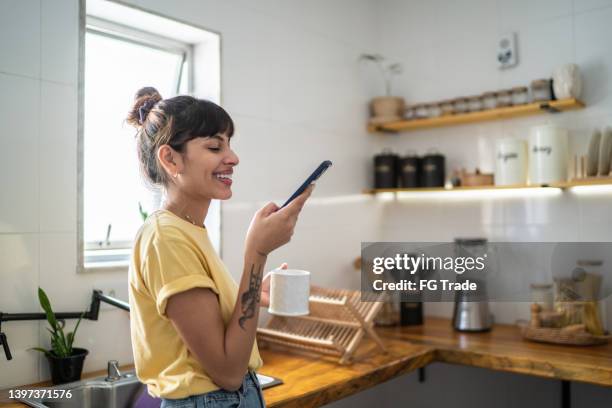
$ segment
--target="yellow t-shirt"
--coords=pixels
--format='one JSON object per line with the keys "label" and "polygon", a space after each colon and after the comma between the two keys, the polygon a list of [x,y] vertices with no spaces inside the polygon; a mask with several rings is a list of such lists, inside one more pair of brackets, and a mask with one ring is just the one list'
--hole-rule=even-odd
{"label": "yellow t-shirt", "polygon": [[[149,393],[157,397],[176,399],[204,393],[219,389],[188,349],[166,314],[167,300],[173,295],[196,287],[209,288],[217,295],[223,320],[227,326],[232,315],[237,297],[238,287],[214,249],[204,228],[196,226],[166,210],[159,210],[149,216],[137,234],[134,245],[129,274],[129,291],[131,335],[136,373],[140,381],[147,384]],[[262,364],[256,342],[252,350],[248,366],[252,370],[257,370]]]}

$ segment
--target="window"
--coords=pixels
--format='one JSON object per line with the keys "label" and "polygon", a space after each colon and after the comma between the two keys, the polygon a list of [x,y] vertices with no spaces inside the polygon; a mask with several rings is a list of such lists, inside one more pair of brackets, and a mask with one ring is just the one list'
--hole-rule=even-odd
{"label": "window", "polygon": [[[195,53],[198,63],[206,62],[211,65],[202,71],[208,78],[198,79],[204,86],[215,82],[217,90],[221,81],[215,71],[219,59],[218,36],[206,31],[107,1],[93,0],[86,4],[99,14],[87,16],[84,53],[84,104],[81,165],[82,173],[81,199],[82,214],[79,244],[85,270],[127,266],[133,240],[143,221],[143,213],[150,213],[158,208],[162,199],[160,191],[152,191],[145,183],[140,172],[136,149],[135,129],[123,121],[132,105],[135,91],[144,86],[154,86],[165,99],[180,94],[193,94],[193,62]],[[218,250],[220,241],[218,233],[220,210],[217,202],[212,204],[205,223]],[[185,25],[183,37],[192,39],[202,36],[202,41],[187,41],[183,38],[168,38],[167,32],[180,32]],[[138,27],[148,21],[151,27],[165,27],[163,35]],[[218,97],[209,94],[196,96],[218,101]],[[118,16],[112,22],[108,18],[108,13]]]}

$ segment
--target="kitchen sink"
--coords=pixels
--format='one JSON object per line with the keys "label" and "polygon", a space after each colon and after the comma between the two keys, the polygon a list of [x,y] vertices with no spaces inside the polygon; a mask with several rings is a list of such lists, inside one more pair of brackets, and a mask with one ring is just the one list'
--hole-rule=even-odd
{"label": "kitchen sink", "polygon": [[[161,399],[156,399],[147,394],[145,385],[139,382],[133,369],[123,374],[119,373],[117,366],[112,364],[117,362],[113,361],[109,363],[109,374],[105,377],[100,377],[40,389],[46,390],[45,394],[53,394],[52,390],[61,390],[65,394],[70,391],[70,397],[58,398],[24,398],[18,400],[29,406],[36,408],[158,408],[161,404]],[[282,380],[274,377],[256,374],[263,389],[282,384]]]}
{"label": "kitchen sink", "polygon": [[[133,370],[121,375],[116,379],[109,381],[104,377],[95,378],[56,386],[45,389],[48,390],[61,390],[70,391],[71,395],[70,398],[41,398],[37,399],[33,398],[23,399],[18,400],[29,406],[39,408],[99,408],[124,408],[133,407],[145,389],[145,385],[139,382]],[[48,395],[53,393],[46,392]]]}

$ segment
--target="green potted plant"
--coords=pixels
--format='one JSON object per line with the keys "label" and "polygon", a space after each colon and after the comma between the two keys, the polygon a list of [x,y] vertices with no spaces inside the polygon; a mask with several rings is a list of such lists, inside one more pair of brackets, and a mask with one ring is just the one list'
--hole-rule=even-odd
{"label": "green potted plant", "polygon": [[47,296],[43,289],[39,287],[38,294],[40,304],[46,315],[47,320],[51,328],[46,328],[51,334],[51,349],[47,350],[43,348],[37,347],[31,349],[44,353],[49,362],[52,376],[52,382],[56,385],[80,380],[84,361],[89,352],[86,349],[73,347],[75,336],[84,313],[80,317],[73,331],[66,334],[64,332],[65,322],[57,320]]}
{"label": "green potted plant", "polygon": [[386,58],[379,54],[361,54],[358,61],[370,62],[376,65],[380,72],[384,81],[385,89],[385,95],[373,98],[371,102],[371,123],[378,124],[401,119],[404,115],[405,105],[405,100],[401,97],[392,96],[392,76],[401,74],[403,70],[401,63],[386,63]]}
{"label": "green potted plant", "polygon": [[146,221],[146,220],[148,216],[149,215],[147,211],[144,210],[141,203],[139,202],[138,201],[139,212],[143,222]]}

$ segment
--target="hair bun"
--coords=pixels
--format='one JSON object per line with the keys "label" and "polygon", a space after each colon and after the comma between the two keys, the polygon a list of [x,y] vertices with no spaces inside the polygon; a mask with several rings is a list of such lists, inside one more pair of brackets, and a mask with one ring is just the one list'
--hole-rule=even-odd
{"label": "hair bun", "polygon": [[162,97],[156,89],[152,87],[143,87],[135,94],[135,98],[133,106],[129,112],[126,119],[127,122],[135,127],[140,127],[145,121],[147,116],[156,103],[162,100]]}

